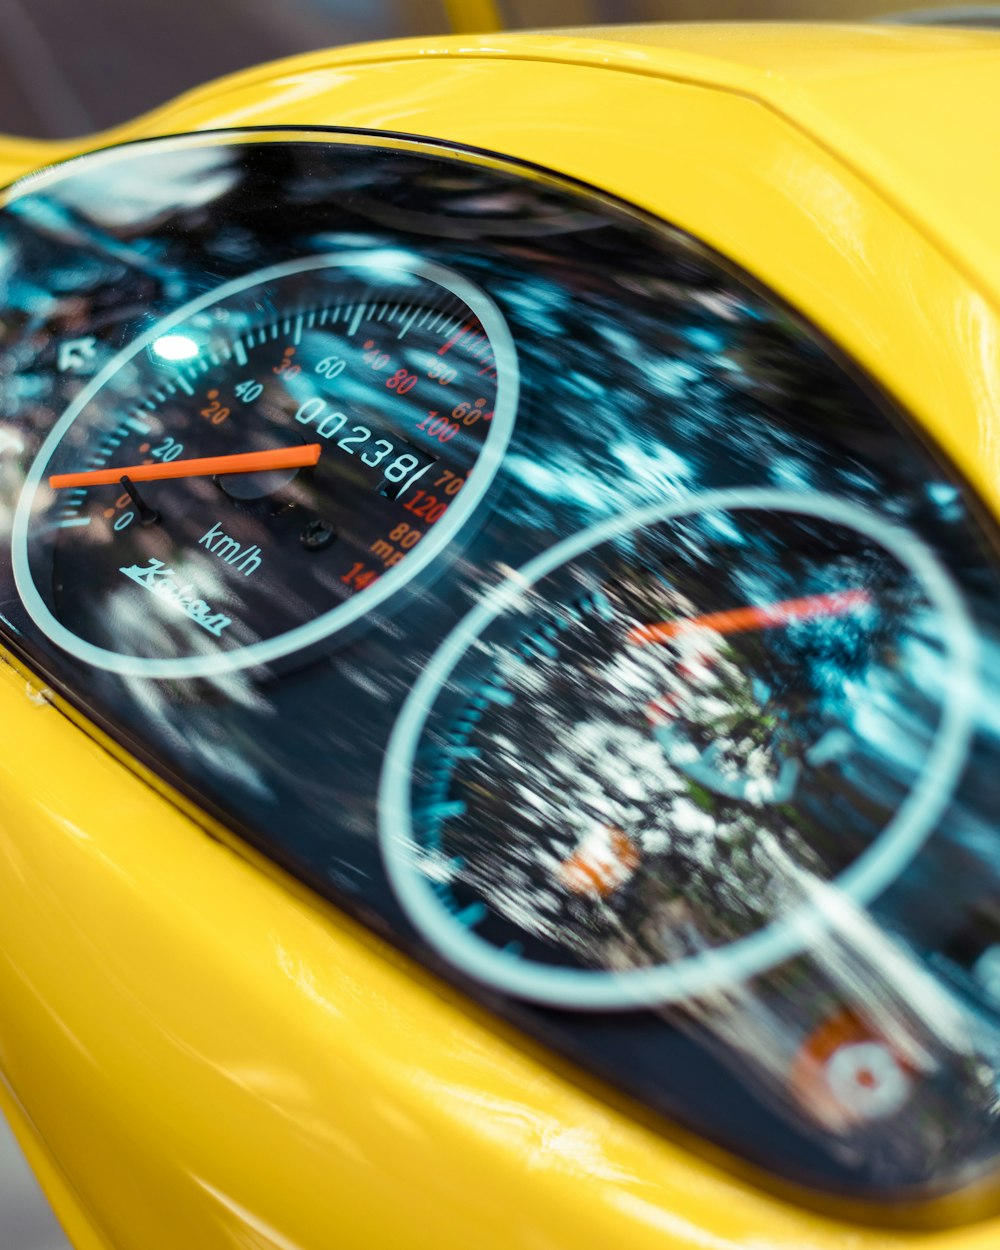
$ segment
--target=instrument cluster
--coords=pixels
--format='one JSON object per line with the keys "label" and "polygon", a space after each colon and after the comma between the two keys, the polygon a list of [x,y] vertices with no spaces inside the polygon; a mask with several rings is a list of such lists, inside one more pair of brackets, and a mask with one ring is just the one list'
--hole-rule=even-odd
{"label": "instrument cluster", "polygon": [[1000,847],[995,780],[1000,760],[1000,576],[996,523],[901,408],[786,304],[688,234],[587,188],[500,158],[406,139],[335,132],[227,132],[131,144],[54,167],[8,190],[0,214],[0,566],[2,641],[72,705],[215,819],[490,1008],[645,1106],[789,1182],[877,1203],[945,1194],[993,1172],[1000,1149]]}

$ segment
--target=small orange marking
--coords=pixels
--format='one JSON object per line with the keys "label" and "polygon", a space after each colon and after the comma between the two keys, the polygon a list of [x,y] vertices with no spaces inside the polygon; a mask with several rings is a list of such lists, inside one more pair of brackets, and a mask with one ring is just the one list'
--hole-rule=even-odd
{"label": "small orange marking", "polygon": [[220,392],[214,388],[207,392],[207,398],[211,400],[217,398]]}
{"label": "small orange marking", "polygon": [[576,851],[559,866],[558,873],[563,884],[575,893],[594,895],[604,898],[627,882],[641,862],[640,852],[633,841],[620,829],[610,826],[603,826],[582,840]]}
{"label": "small orange marking", "polygon": [[[846,1007],[827,1018],[806,1038],[792,1064],[789,1076],[792,1091],[798,1100],[823,1123],[836,1127],[862,1122],[862,1117],[857,1110],[843,1104],[836,1096],[828,1081],[829,1064],[843,1047],[873,1042],[883,1047],[902,1071],[912,1076],[916,1070],[880,1034]],[[878,1074],[869,1068],[862,1068],[856,1074],[857,1085],[873,1091],[879,1084]]]}
{"label": "small orange marking", "polygon": [[103,516],[108,519],[112,518],[116,511],[112,508],[108,508],[103,511]]}
{"label": "small orange marking", "polygon": [[374,349],[375,345],[375,340],[367,339],[364,344],[364,349],[369,350]]}
{"label": "small orange marking", "polygon": [[284,350],[283,355],[290,358],[296,354],[296,348],[293,346],[289,346]]}
{"label": "small orange marking", "polygon": [[146,453],[151,449],[151,444],[147,443],[143,443],[139,448],[140,453]]}

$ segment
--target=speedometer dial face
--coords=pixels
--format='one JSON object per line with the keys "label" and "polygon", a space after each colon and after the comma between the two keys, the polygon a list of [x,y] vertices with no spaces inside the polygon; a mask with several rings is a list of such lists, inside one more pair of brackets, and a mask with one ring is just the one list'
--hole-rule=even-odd
{"label": "speedometer dial face", "polygon": [[966,756],[975,659],[973,636],[959,595],[946,572],[915,536],[832,496],[729,491],[600,526],[543,555],[466,619],[426,669],[399,721],[383,780],[383,843],[388,869],[411,916],[435,945],[467,971],[509,992],[559,1005],[592,1008],[675,1001],[762,971],[798,952],[822,929],[824,902],[838,894],[869,903],[904,869],[935,825]]}
{"label": "speedometer dial face", "polygon": [[33,619],[56,643],[80,659],[115,672],[148,677],[196,677],[269,662],[322,640],[386,600],[430,563],[467,521],[495,475],[510,437],[517,392],[517,361],[505,323],[490,299],[467,279],[441,266],[377,252],[303,258],[230,282],[153,325],[105,367],[57,423],[32,466],[15,521],[13,552],[18,588]]}

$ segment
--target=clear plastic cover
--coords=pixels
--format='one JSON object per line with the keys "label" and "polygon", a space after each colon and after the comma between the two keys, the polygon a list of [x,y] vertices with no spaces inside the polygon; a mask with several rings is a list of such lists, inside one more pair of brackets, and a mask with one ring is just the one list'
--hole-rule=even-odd
{"label": "clear plastic cover", "polygon": [[133,145],[59,167],[13,189],[0,215],[0,534],[0,623],[6,643],[129,749],[265,853],[503,1015],[648,1107],[786,1182],[871,1203],[920,1202],[991,1177],[1000,1145],[1000,831],[998,827],[1000,578],[994,524],[908,418],[790,309],[687,235],[582,188],[495,159],[398,140],[331,134],[224,134]]}

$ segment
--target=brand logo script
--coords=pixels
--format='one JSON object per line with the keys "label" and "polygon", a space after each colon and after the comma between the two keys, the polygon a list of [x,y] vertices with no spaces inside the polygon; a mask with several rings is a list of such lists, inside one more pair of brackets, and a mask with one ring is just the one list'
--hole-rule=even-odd
{"label": "brand logo script", "polygon": [[220,637],[225,629],[232,624],[231,619],[220,613],[213,614],[208,604],[195,596],[193,585],[189,583],[183,586],[172,580],[176,571],[164,565],[163,561],[151,557],[147,566],[122,567],[119,571],[127,577],[169,603],[214,636]]}

